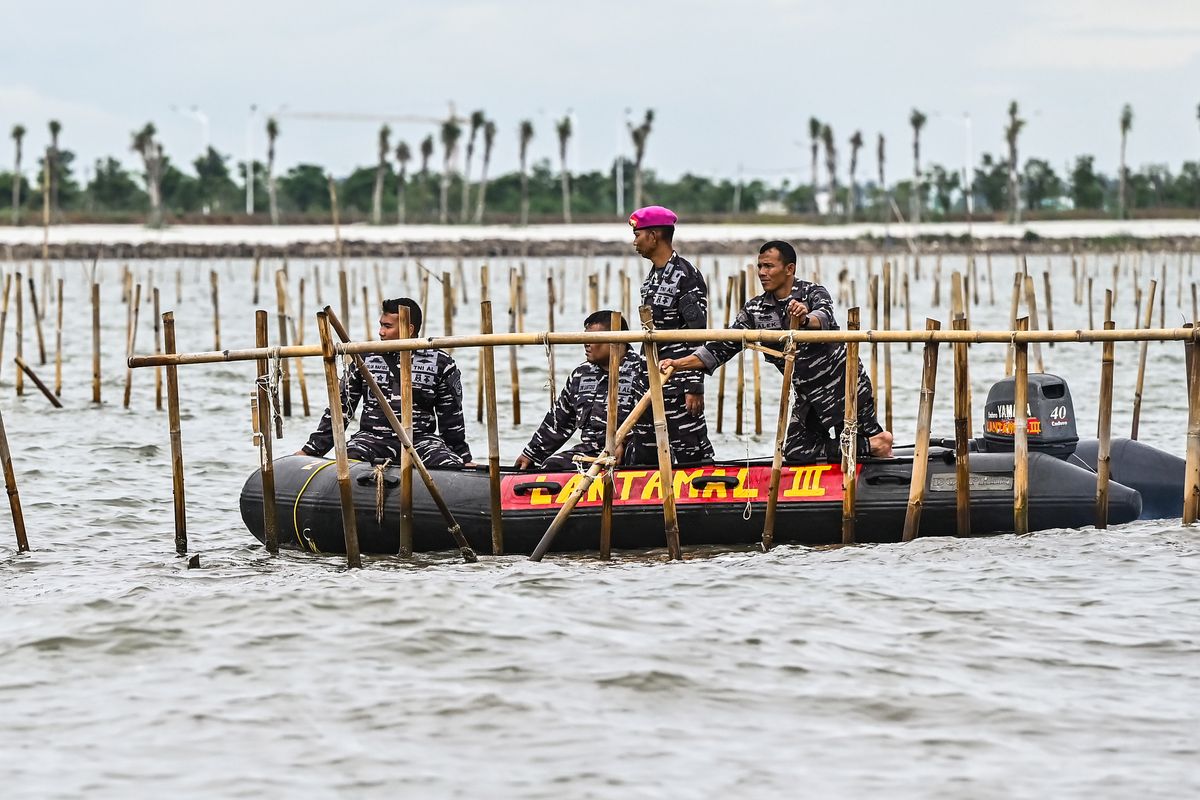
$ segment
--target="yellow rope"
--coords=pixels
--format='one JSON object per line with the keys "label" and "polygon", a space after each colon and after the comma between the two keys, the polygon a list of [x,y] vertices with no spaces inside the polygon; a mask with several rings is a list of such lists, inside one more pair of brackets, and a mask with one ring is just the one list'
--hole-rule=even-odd
{"label": "yellow rope", "polygon": [[293,508],[293,524],[298,544],[303,549],[307,548],[314,553],[320,552],[316,545],[307,537],[303,537],[298,522],[298,510],[299,504],[303,496],[309,485],[319,472],[330,466],[335,465],[337,461],[329,461],[314,470],[305,481],[297,495]]}

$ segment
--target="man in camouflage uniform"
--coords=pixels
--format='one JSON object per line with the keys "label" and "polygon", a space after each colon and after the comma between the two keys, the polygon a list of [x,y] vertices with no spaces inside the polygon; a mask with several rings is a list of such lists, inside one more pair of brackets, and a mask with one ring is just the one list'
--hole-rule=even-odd
{"label": "man in camouflage uniform", "polygon": [[[413,438],[414,447],[427,467],[455,469],[471,461],[471,452],[465,438],[461,377],[455,362],[444,350],[412,350]],[[347,425],[361,399],[363,406],[359,429],[347,442],[348,457],[370,462],[386,459],[399,463],[402,446],[358,370],[351,370],[343,391],[343,416]],[[399,372],[400,356],[396,352],[364,355],[364,363],[384,393],[397,417],[402,418],[401,382]],[[399,327],[399,307],[404,304],[409,310],[410,326],[404,338],[415,336],[420,330],[422,315],[419,305],[408,297],[384,301],[380,318],[379,338],[383,341],[403,338]],[[298,453],[323,457],[333,445],[331,412],[327,408],[317,429]]]}
{"label": "man in camouflage uniform", "polygon": [[[793,383],[796,395],[784,444],[784,458],[792,463],[837,459],[839,450],[838,442],[844,423],[846,350],[844,344],[796,344]],[[838,326],[834,316],[832,298],[824,286],[795,278],[796,256],[794,248],[785,241],[769,241],[760,248],[758,272],[764,292],[750,300],[739,312],[731,328],[777,330],[787,329],[789,315],[798,318],[801,328],[837,330]],[[892,435],[881,427],[876,417],[871,384],[860,362],[858,366],[857,403],[857,455],[892,456]],[[677,370],[702,369],[709,373],[741,351],[742,342],[707,342],[684,358],[660,362],[661,369],[674,365]],[[783,358],[767,356],[767,361],[783,371]]]}
{"label": "man in camouflage uniform", "polygon": [[[539,468],[545,471],[575,470],[574,455],[598,456],[605,446],[607,427],[608,369],[611,346],[624,349],[618,377],[618,425],[622,423],[649,388],[644,358],[627,345],[588,343],[584,347],[586,361],[571,373],[556,402],[514,464],[519,469]],[[626,464],[637,463],[643,446],[654,447],[654,435],[650,413],[645,413],[626,438],[618,462]],[[610,329],[612,311],[597,311],[585,320],[585,331],[606,331]],[[580,433],[580,443],[569,449],[556,453],[577,429]],[[622,319],[622,330],[628,330],[628,324]]]}
{"label": "man in camouflage uniform", "polygon": [[[638,254],[651,262],[651,268],[641,287],[641,303],[651,308],[655,330],[703,329],[707,327],[707,286],[699,270],[675,252],[672,243],[677,215],[662,206],[651,206],[634,211],[629,220],[634,236],[634,247]],[[703,375],[679,375],[668,381],[663,388],[665,411],[672,461],[676,464],[710,463],[714,457],[704,417]],[[686,343],[662,343],[657,346],[660,359],[682,358],[692,351]]]}

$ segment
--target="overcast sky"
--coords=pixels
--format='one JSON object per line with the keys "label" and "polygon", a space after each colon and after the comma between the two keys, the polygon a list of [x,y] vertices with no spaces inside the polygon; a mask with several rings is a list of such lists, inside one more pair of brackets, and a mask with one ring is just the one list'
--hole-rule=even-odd
{"label": "overcast sky", "polygon": [[[526,117],[535,124],[534,158],[557,156],[553,120],[572,110],[576,129],[570,160],[573,169],[607,168],[618,148],[630,151],[624,111],[637,119],[648,106],[658,115],[647,148],[647,165],[670,177],[689,172],[733,177],[743,164],[746,176],[808,180],[807,120],[812,115],[832,125],[846,170],[849,137],[857,128],[867,141],[858,175],[875,175],[875,137],[887,136],[889,180],[912,172],[909,112],[915,106],[929,114],[922,159],[960,168],[966,149],[964,113],[971,114],[974,154],[1002,151],[1005,106],[1016,98],[1027,121],[1021,157],[1046,157],[1059,169],[1078,153],[1094,154],[1101,169],[1112,173],[1118,158],[1120,108],[1129,101],[1135,114],[1128,159],[1135,165],[1200,159],[1200,1],[1192,0],[1009,0],[999,4],[952,0],[869,0],[811,3],[789,0],[552,2],[548,0],[346,0],[332,3],[303,0],[208,0],[198,3],[128,1],[46,3],[0,0],[4,34],[0,53],[0,123],[6,134],[0,166],[12,164],[11,125],[25,124],[30,154],[44,147],[50,117],[63,123],[62,143],[86,162],[111,153],[132,164],[131,131],[153,120],[172,159],[189,162],[201,151],[201,126],[171,107],[198,107],[210,118],[212,144],[243,160],[251,104],[261,109],[253,124],[256,158],[265,159],[264,112],[281,110],[278,163],[317,162],[339,174],[374,161],[378,122],[320,121],[286,117],[293,111],[442,118],[452,101],[460,113],[483,109],[499,126],[493,172],[516,167],[516,125]],[[413,148],[435,125],[414,121],[391,126]]]}

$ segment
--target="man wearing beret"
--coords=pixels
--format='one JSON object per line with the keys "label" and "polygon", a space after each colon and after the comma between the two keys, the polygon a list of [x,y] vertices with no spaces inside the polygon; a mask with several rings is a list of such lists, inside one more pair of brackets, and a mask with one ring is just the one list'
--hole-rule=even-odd
{"label": "man wearing beret", "polygon": [[[628,220],[633,230],[634,247],[638,254],[651,262],[651,268],[641,287],[642,304],[651,307],[654,326],[658,330],[703,329],[707,327],[707,286],[699,270],[676,253],[672,243],[677,214],[661,206],[650,206],[636,210]],[[703,374],[677,375],[663,387],[666,417],[673,463],[690,464],[712,462],[714,455],[703,414]],[[660,359],[682,358],[692,351],[686,343],[661,343],[658,348]]]}

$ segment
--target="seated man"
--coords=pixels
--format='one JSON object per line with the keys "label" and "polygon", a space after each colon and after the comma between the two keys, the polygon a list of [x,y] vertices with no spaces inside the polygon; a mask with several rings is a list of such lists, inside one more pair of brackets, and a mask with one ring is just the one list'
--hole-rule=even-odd
{"label": "seated man", "polygon": [[[838,442],[844,422],[846,350],[843,344],[797,343],[792,380],[796,393],[784,446],[784,458],[795,463],[837,459]],[[837,329],[831,296],[824,286],[795,278],[796,254],[792,245],[781,241],[769,241],[759,249],[758,274],[764,292],[748,301],[738,313],[732,329],[787,330],[789,314],[798,319],[802,329]],[[858,428],[857,454],[889,457],[892,453],[892,434],[882,429],[876,418],[871,385],[860,362],[858,368],[857,416]],[[661,370],[673,365],[678,370],[702,368],[710,374],[740,351],[743,343],[737,341],[707,342],[685,358],[660,361]],[[783,358],[767,356],[767,361],[783,371]]]}
{"label": "seated man", "polygon": [[[460,468],[471,461],[471,451],[465,439],[461,377],[453,358],[442,350],[424,349],[411,352],[413,437],[414,447],[428,468]],[[347,442],[348,457],[371,462],[388,458],[399,464],[402,445],[357,370],[350,370],[343,396],[343,415],[347,426],[361,398],[363,406],[359,429]],[[379,338],[385,341],[413,337],[419,332],[422,321],[421,307],[409,297],[383,301],[379,323]],[[362,360],[384,393],[397,417],[402,419],[401,379],[399,373],[400,354],[394,353],[367,354]],[[331,414],[327,408],[318,427],[298,454],[324,456],[333,446]],[[410,324],[407,331],[399,331],[399,309],[402,304],[408,309]]]}
{"label": "seated man", "polygon": [[[618,424],[624,421],[649,387],[644,359],[629,346],[596,343],[584,345],[586,361],[571,373],[554,406],[548,413],[514,465],[521,469],[539,468],[546,471],[574,470],[575,455],[598,456],[604,448],[607,428],[608,368],[611,347],[624,348],[618,379]],[[636,463],[639,445],[654,447],[652,416],[648,410],[636,424],[618,452],[618,463]],[[610,329],[612,311],[597,311],[585,319],[585,331],[605,331]],[[560,453],[554,454],[576,431],[580,431],[580,443]],[[628,324],[622,318],[622,330],[628,330]]]}

